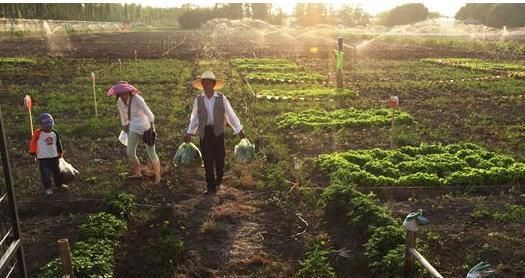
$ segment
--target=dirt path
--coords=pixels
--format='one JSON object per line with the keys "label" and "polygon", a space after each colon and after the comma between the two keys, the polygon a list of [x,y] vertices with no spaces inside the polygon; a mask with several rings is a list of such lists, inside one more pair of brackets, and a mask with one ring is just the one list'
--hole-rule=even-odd
{"label": "dirt path", "polygon": [[[286,228],[285,216],[276,208],[268,205],[268,193],[254,190],[256,184],[250,174],[244,174],[239,177],[230,173],[225,176],[223,184],[216,195],[206,196],[199,192],[205,189],[204,179],[194,179],[182,185],[182,190],[192,195],[188,199],[175,204],[174,210],[186,225],[184,242],[187,250],[187,257],[177,273],[178,277],[260,277],[264,276],[283,277],[290,277],[289,258],[297,257],[300,253],[300,244],[293,242],[292,237],[294,231],[293,227]],[[277,272],[269,270],[276,267],[282,270]]]}
{"label": "dirt path", "polygon": [[[257,175],[265,168],[260,165],[245,166],[234,164],[226,173],[222,184],[216,195],[209,196],[201,194],[205,187],[204,168],[193,172],[183,169],[179,176],[180,190],[189,197],[174,205],[174,211],[186,225],[184,229],[185,234],[184,241],[188,255],[177,272],[177,277],[289,277],[293,275],[293,267],[302,254],[302,243],[293,239],[298,227],[294,227],[295,219],[289,220],[282,210],[270,202],[270,193],[256,190]],[[208,41],[204,46],[200,56],[205,61],[207,59],[220,60],[221,54],[214,41]],[[219,76],[231,76],[230,68],[212,68],[213,72],[219,72]],[[238,100],[246,96],[236,94],[240,91],[232,88],[227,96]],[[234,156],[231,150],[227,150],[226,158]],[[200,74],[200,69],[196,69],[194,74]]]}

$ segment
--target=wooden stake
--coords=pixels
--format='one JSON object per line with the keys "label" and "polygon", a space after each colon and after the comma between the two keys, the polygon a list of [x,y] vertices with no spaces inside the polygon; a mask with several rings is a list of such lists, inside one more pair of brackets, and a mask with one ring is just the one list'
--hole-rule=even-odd
{"label": "wooden stake", "polygon": [[409,249],[415,249],[416,247],[416,233],[412,231],[407,230],[406,233],[405,254],[404,276],[404,278],[411,278],[413,277],[414,269],[414,258],[411,253]]}
{"label": "wooden stake", "polygon": [[31,135],[32,136],[34,128],[33,129],[32,114],[31,109],[28,109],[29,113],[29,119],[30,123]]}
{"label": "wooden stake", "polygon": [[69,239],[59,239],[58,241],[57,239],[58,250],[59,256],[61,261],[63,277],[73,278],[74,276],[71,254],[69,245],[68,240]]}
{"label": "wooden stake", "polygon": [[391,132],[391,140],[390,145],[391,149],[394,149],[395,147],[395,115],[396,109],[394,106],[392,109]]}
{"label": "wooden stake", "polygon": [[136,75],[138,76],[138,67],[137,54],[137,50],[134,50],[135,66]]}
{"label": "wooden stake", "polygon": [[30,132],[31,136],[33,135],[33,131],[34,129],[32,119],[32,114],[31,110],[32,106],[32,101],[30,96],[28,95],[27,94],[24,98],[24,103],[27,109],[28,109],[29,115],[30,127],[31,131]]}
{"label": "wooden stake", "polygon": [[122,63],[120,58],[118,59],[119,65],[119,70],[120,80],[122,80]]}
{"label": "wooden stake", "polygon": [[95,113],[97,117],[98,115],[97,103],[96,92],[96,80],[94,72],[91,73],[92,80],[92,84],[94,99],[94,101]]}

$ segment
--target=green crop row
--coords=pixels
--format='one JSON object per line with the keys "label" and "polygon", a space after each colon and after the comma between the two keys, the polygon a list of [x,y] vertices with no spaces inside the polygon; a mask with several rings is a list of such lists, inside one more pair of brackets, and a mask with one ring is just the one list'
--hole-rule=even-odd
{"label": "green crop row", "polygon": [[321,82],[326,80],[326,76],[320,74],[315,72],[308,72],[299,71],[295,72],[252,72],[247,74],[246,78],[250,80],[254,80],[258,81],[267,80],[286,82],[302,82],[300,81],[309,82]]}
{"label": "green crop row", "polygon": [[493,211],[487,209],[483,207],[481,208],[477,208],[472,212],[471,216],[478,219],[488,218],[499,222],[516,223],[525,223],[525,205],[513,204],[506,204],[504,209]]}
{"label": "green crop row", "polygon": [[499,62],[485,61],[480,59],[468,58],[457,58],[435,59],[427,58],[429,59],[423,59],[424,62],[434,63],[454,66],[469,69],[488,72],[493,73],[504,73],[508,75],[508,76],[525,77],[525,65],[521,64],[511,63],[503,63]]}
{"label": "green crop row", "polygon": [[289,65],[294,64],[289,61],[285,59],[273,58],[260,58],[262,59],[254,58],[239,58],[235,59],[231,60],[232,65],[237,66],[235,67],[249,65],[253,66],[268,65]]}
{"label": "green crop row", "polygon": [[299,66],[295,64],[243,64],[236,67],[239,71],[244,72],[252,72],[250,71],[264,72],[295,71],[299,70]]}
{"label": "green crop row", "polygon": [[400,222],[392,217],[391,212],[385,207],[379,204],[373,193],[368,194],[364,194],[358,191],[351,185],[346,184],[345,181],[335,177],[331,179],[331,184],[323,191],[322,196],[321,203],[328,215],[335,217],[341,217],[350,233],[350,236],[357,236],[357,238],[364,238],[365,243],[363,245],[368,261],[369,268],[376,277],[402,277],[404,254],[404,231]]}
{"label": "green crop row", "polygon": [[357,93],[350,89],[338,89],[322,87],[317,88],[313,87],[314,88],[300,89],[292,89],[288,90],[282,89],[277,89],[273,88],[261,90],[257,94],[264,97],[267,96],[292,97],[303,97],[307,98],[318,97],[353,97],[357,96]]}
{"label": "green crop row", "polygon": [[510,156],[494,153],[474,144],[469,143],[445,145],[423,145],[416,147],[407,146],[394,150],[383,150],[379,149],[363,150],[358,150],[346,152],[320,155],[316,160],[317,165],[325,172],[350,184],[362,186],[438,186],[448,185],[471,186],[501,184],[525,181],[525,163],[517,162]]}
{"label": "green crop row", "polygon": [[[72,261],[75,277],[113,277],[113,273],[115,262],[114,254],[118,244],[118,240],[127,229],[127,222],[119,217],[130,215],[131,207],[134,203],[135,196],[125,193],[121,193],[109,201],[109,210],[118,216],[104,212],[88,215],[84,224],[80,225],[79,230],[79,241],[75,242],[72,247]],[[54,259],[42,268],[39,277],[46,278],[51,278],[62,277],[60,259]]]}
{"label": "green crop row", "polygon": [[6,57],[2,57],[4,58],[0,58],[0,64],[35,64],[35,62],[33,59],[29,58],[18,58]]}
{"label": "green crop row", "polygon": [[[298,112],[289,112],[284,114],[277,118],[277,123],[280,128],[293,128],[316,127],[345,127],[368,126],[376,126],[385,125],[391,122],[392,116],[392,111],[388,109],[379,109],[359,110],[351,108],[332,111],[327,111],[309,110]],[[409,123],[413,121],[412,117],[407,112],[398,112],[396,115],[396,122],[401,123]]]}

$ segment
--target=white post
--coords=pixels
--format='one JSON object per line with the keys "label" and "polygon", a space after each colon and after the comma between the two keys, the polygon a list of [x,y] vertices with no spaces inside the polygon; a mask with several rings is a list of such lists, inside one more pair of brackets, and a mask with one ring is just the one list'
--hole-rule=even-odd
{"label": "white post", "polygon": [[120,58],[118,59],[119,65],[119,70],[120,80],[122,80],[122,63]]}
{"label": "white post", "polygon": [[97,115],[98,117],[97,101],[96,94],[96,81],[94,72],[91,73],[92,83],[93,93],[94,99],[94,103],[96,117]]}
{"label": "white post", "polygon": [[137,50],[134,50],[135,66],[136,75],[138,75],[138,67],[137,54]]}

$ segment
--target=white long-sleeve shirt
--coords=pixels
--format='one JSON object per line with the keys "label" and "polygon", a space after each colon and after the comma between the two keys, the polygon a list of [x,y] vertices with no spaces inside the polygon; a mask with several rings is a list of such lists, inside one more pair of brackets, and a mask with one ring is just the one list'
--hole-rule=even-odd
{"label": "white long-sleeve shirt", "polygon": [[128,119],[128,107],[122,100],[120,97],[117,104],[119,111],[122,125],[124,126],[129,124],[129,131],[136,133],[140,135],[151,128],[150,122],[154,122],[154,115],[149,108],[142,97],[138,94],[133,96],[133,99],[131,103],[131,112],[129,122]]}
{"label": "white long-sleeve shirt", "polygon": [[[228,124],[233,128],[234,134],[238,134],[243,128],[238,117],[237,116],[227,98],[223,95],[224,106],[225,110],[225,119]],[[214,125],[214,115],[213,111],[215,101],[218,97],[217,91],[213,93],[215,94],[209,99],[203,92],[202,94],[204,97],[204,103],[206,108],[207,114],[207,121],[205,125]],[[187,133],[192,134],[196,134],[197,130],[199,126],[198,107],[198,101],[195,97],[193,108],[191,113],[190,122]]]}

